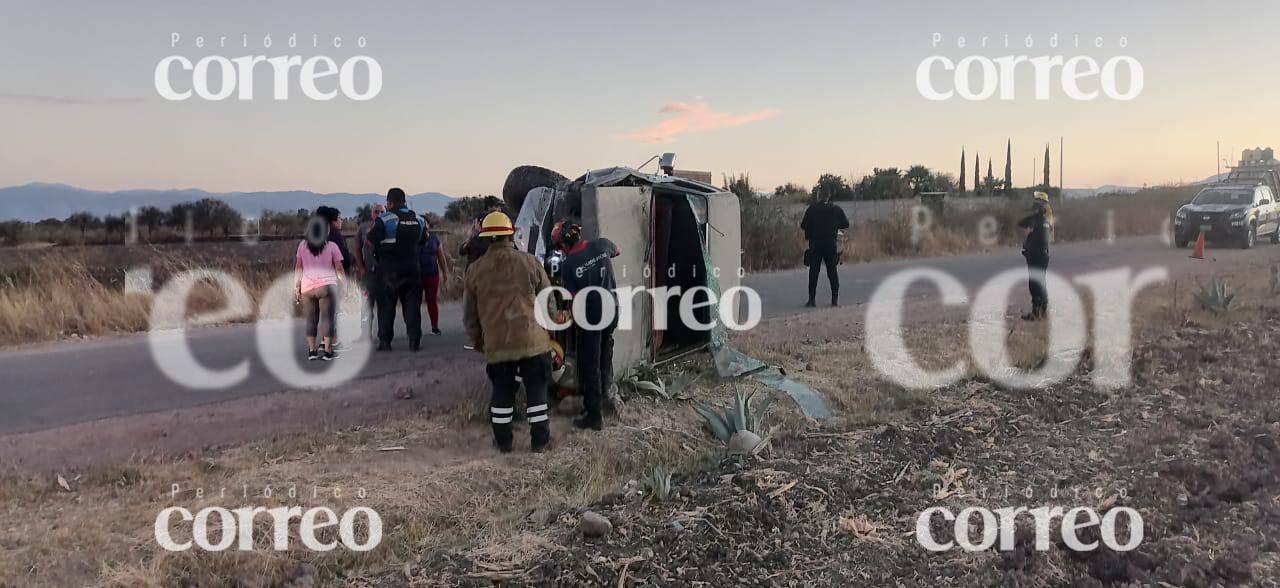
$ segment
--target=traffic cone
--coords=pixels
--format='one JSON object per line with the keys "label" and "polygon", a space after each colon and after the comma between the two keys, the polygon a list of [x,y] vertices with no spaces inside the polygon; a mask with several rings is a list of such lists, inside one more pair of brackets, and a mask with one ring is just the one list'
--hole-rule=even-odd
{"label": "traffic cone", "polygon": [[1205,239],[1203,231],[1201,231],[1198,236],[1192,253],[1189,257],[1196,259],[1204,259],[1205,245]]}

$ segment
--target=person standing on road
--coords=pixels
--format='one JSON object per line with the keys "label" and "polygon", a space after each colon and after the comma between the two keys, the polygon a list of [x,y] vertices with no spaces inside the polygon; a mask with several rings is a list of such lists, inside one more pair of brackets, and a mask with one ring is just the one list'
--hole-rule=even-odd
{"label": "person standing on road", "polygon": [[357,275],[364,290],[364,298],[361,310],[361,337],[366,337],[370,340],[374,340],[374,332],[376,300],[376,282],[373,278],[375,265],[374,252],[374,247],[367,243],[369,233],[378,217],[386,211],[384,204],[378,203],[371,206],[369,218],[359,224],[355,238],[354,258]]}
{"label": "person standing on road", "polygon": [[[316,214],[324,219],[328,226],[328,240],[336,245],[342,257],[344,275],[350,275],[353,267],[353,257],[350,253],[345,238],[342,233],[343,220],[338,209],[326,206],[317,207]],[[342,351],[335,330],[332,336],[332,347],[335,352]],[[335,302],[344,296],[341,289],[335,291],[336,296]]]}
{"label": "person standing on road", "polygon": [[423,301],[430,319],[432,335],[438,336],[442,334],[439,328],[439,292],[442,283],[447,283],[448,275],[448,260],[445,254],[441,240],[436,234],[429,232],[426,241],[419,250],[419,262],[422,279]]}
{"label": "person standing on road", "polygon": [[[459,248],[459,255],[463,262],[463,276],[473,262],[485,253],[489,241],[478,236],[482,226],[482,221],[490,214],[494,212],[503,212],[503,202],[500,198],[490,195],[483,199],[484,210],[474,218],[470,233]],[[463,344],[464,349],[474,349],[474,345],[470,340]],[[466,302],[466,293],[464,289],[463,297],[464,307]]]}
{"label": "person standing on road", "polygon": [[[575,316],[573,320],[577,350],[578,387],[584,402],[584,414],[573,421],[576,427],[603,430],[603,397],[613,382],[613,333],[616,327],[618,302],[614,292],[616,285],[611,259],[620,255],[619,248],[607,238],[587,240],[581,238],[581,226],[561,221],[554,226],[551,237],[553,245],[565,253],[557,272],[561,282],[572,296],[586,296],[584,302],[585,316]],[[601,326],[607,305],[612,307],[613,320]]]}
{"label": "person standing on road", "polygon": [[[336,330],[336,318],[337,292],[343,276],[343,257],[336,244],[328,239],[328,220],[318,216],[309,220],[306,237],[299,243],[296,251],[295,272],[295,298],[301,302],[306,323],[306,337],[309,360],[332,360],[336,357],[333,347]],[[325,324],[322,346],[316,344],[322,317]]]}
{"label": "person standing on road", "polygon": [[825,264],[831,291],[831,306],[838,306],[839,279],[837,268],[839,261],[838,237],[841,231],[849,228],[850,224],[842,208],[831,202],[831,194],[819,194],[805,212],[800,225],[808,242],[808,249],[805,253],[805,264],[809,267],[807,307],[815,307],[817,284],[821,268]]}
{"label": "person standing on road", "polygon": [[551,340],[549,334],[538,322],[535,308],[537,293],[550,286],[550,281],[540,262],[534,257],[510,246],[514,228],[509,217],[500,212],[492,212],[484,219],[476,238],[486,240],[485,252],[470,265],[464,276],[464,324],[467,336],[477,350],[483,352],[487,361],[486,372],[492,384],[491,417],[496,447],[503,453],[512,451],[512,422],[514,418],[514,399],[521,381],[525,387],[528,405],[526,413],[530,428],[532,452],[542,452],[550,442],[547,396],[551,367]]}
{"label": "person standing on road", "polygon": [[405,192],[399,188],[391,188],[387,195],[387,211],[376,219],[368,235],[368,243],[374,247],[375,263],[374,270],[377,290],[378,340],[377,351],[391,351],[397,302],[403,313],[410,351],[420,350],[421,332],[421,275],[417,250],[426,242],[427,228],[425,219],[407,207]]}
{"label": "person standing on road", "polygon": [[342,233],[343,220],[341,216],[341,212],[336,208],[325,206],[317,207],[316,214],[324,219],[328,225],[328,240],[334,243],[343,257],[343,267],[345,272],[349,274],[353,265],[354,260],[348,248],[345,238]]}
{"label": "person standing on road", "polygon": [[1026,234],[1023,245],[1022,252],[1028,267],[1028,285],[1032,303],[1032,310],[1022,316],[1023,320],[1034,321],[1044,319],[1047,312],[1048,296],[1045,279],[1049,261],[1049,246],[1051,239],[1053,217],[1048,195],[1044,192],[1036,191],[1033,197],[1031,213],[1020,220],[1018,226],[1024,229]]}

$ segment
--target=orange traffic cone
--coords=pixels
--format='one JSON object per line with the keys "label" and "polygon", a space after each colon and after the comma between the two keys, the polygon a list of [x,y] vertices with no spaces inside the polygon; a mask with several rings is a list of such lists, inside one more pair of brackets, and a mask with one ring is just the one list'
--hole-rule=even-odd
{"label": "orange traffic cone", "polygon": [[1189,257],[1196,259],[1204,259],[1205,245],[1205,239],[1203,231],[1201,231],[1198,236],[1192,253]]}

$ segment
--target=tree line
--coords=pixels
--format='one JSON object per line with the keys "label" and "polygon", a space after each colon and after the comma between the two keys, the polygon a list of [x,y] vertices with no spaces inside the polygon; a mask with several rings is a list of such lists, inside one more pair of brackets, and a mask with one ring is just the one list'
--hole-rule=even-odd
{"label": "tree line", "polygon": [[[175,204],[167,209],[151,206],[144,206],[131,213],[98,215],[87,211],[76,212],[63,219],[48,218],[35,222],[12,220],[0,223],[0,242],[14,242],[29,240],[23,237],[39,237],[53,240],[70,233],[78,236],[81,242],[88,242],[90,232],[107,236],[124,235],[136,227],[139,237],[154,239],[162,233],[183,234],[189,231],[197,235],[210,236],[240,234],[245,228],[245,218],[227,203],[217,199],[207,198],[196,201]],[[283,219],[280,213],[263,214],[263,221],[270,219],[279,225]],[[290,213],[289,227],[295,226]],[[296,226],[301,227],[303,222],[297,221]]]}
{"label": "tree line", "polygon": [[[137,238],[151,242],[182,240],[189,234],[194,237],[227,237],[241,235],[294,236],[303,234],[307,222],[315,213],[315,209],[298,209],[294,211],[265,211],[257,217],[248,218],[221,199],[207,198],[198,201],[178,203],[166,209],[154,206],[142,206],[130,213],[98,215],[87,211],[76,212],[63,219],[49,218],[34,222],[12,220],[0,222],[0,245],[36,241],[48,241],[65,243],[114,242],[123,241],[129,233],[136,230]],[[358,224],[370,218],[372,204],[363,204],[350,210],[354,214],[345,217],[344,232],[353,233]],[[483,197],[467,197],[465,203],[454,202],[449,206],[457,214],[475,209],[474,215],[482,209]],[[435,226],[443,221],[438,214],[424,213],[428,223]]]}
{"label": "tree line", "polygon": [[914,165],[905,170],[895,167],[877,168],[854,183],[839,174],[823,173],[811,188],[791,182],[778,186],[770,193],[762,191],[752,184],[748,174],[728,175],[723,178],[723,189],[735,193],[743,202],[752,203],[765,199],[776,201],[803,201],[811,198],[841,200],[878,200],[911,198],[925,192],[953,192],[958,185],[953,175],[934,171],[922,165]]}
{"label": "tree line", "polygon": [[[981,160],[978,154],[974,154],[972,176],[968,175],[968,161],[963,147],[958,177],[950,173],[933,170],[923,165],[913,165],[905,169],[896,167],[878,168],[856,180],[831,173],[822,173],[811,188],[791,182],[776,187],[771,194],[752,185],[748,174],[732,174],[723,176],[722,188],[736,194],[743,202],[751,203],[766,199],[777,201],[802,201],[812,198],[838,200],[879,200],[913,198],[926,192],[940,192],[958,196],[981,195],[997,195],[1016,196],[1018,192],[1012,181],[1012,140],[1007,140],[1003,178],[995,177],[993,160],[987,158],[985,175],[981,170]],[[1046,144],[1043,159],[1043,180],[1028,188],[1056,193],[1050,182],[1050,150]]]}

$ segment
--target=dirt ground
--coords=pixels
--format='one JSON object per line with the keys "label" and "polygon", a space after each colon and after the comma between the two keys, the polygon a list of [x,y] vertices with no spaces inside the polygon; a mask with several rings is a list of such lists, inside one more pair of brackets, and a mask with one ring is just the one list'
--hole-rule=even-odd
{"label": "dirt ground", "polygon": [[[928,394],[890,385],[870,366],[858,328],[864,309],[846,308],[789,319],[735,341],[744,351],[784,368],[790,376],[823,391],[839,417],[821,425],[802,420],[784,398],[775,405],[765,428],[772,444],[756,458],[726,457],[682,397],[722,403],[736,390],[766,388],[700,376],[676,402],[633,394],[603,433],[572,432],[564,416],[553,417],[557,445],[547,454],[491,452],[481,399],[446,412],[407,411],[399,404],[398,416],[350,427],[338,422],[284,431],[270,439],[194,449],[186,456],[107,457],[69,468],[0,477],[0,585],[233,586],[559,585],[1004,585],[1051,586],[1122,584],[1191,586],[1274,585],[1280,574],[1275,540],[1280,527],[1280,403],[1274,396],[1280,307],[1263,267],[1228,276],[1239,297],[1233,311],[1221,316],[1195,307],[1190,288],[1155,287],[1137,303],[1145,330],[1134,354],[1134,383],[1110,393],[1091,386],[1089,360],[1066,382],[1027,392],[1002,388],[977,375]],[[169,495],[172,483],[193,487],[363,486],[388,529],[382,546],[368,554],[329,552],[167,553],[155,546],[152,523],[163,506],[270,506],[283,502]],[[1033,507],[1047,505],[1136,508],[1144,520],[1145,539],[1134,552],[1074,554],[1055,541],[1046,553],[1031,549],[1023,527],[1014,551],[928,553],[912,535],[917,513],[931,506]],[[908,346],[943,363],[961,353],[964,324],[921,313],[932,320],[908,330]],[[1024,369],[1042,359],[1043,326],[1010,322],[1011,346]],[[185,425],[261,428],[274,418],[269,406],[254,405]],[[674,471],[674,496],[661,502],[642,494],[643,481],[658,465]],[[575,528],[586,509],[609,516],[615,531],[604,539],[584,539]],[[118,424],[115,445],[128,445],[130,425]],[[158,422],[142,436],[184,431]],[[81,442],[82,453],[93,455],[102,448]],[[322,397],[335,411],[345,399]]]}
{"label": "dirt ground", "polygon": [[[1116,392],[1098,391],[1089,380],[1088,361],[1067,382],[1037,390],[1006,390],[982,380],[970,380],[929,394],[879,393],[871,420],[853,414],[827,427],[810,427],[777,437],[762,459],[724,458],[677,476],[675,496],[664,503],[633,494],[611,493],[590,508],[610,518],[616,530],[606,539],[584,539],[574,530],[580,509],[554,513],[540,557],[501,567],[462,553],[442,551],[424,556],[411,577],[387,576],[379,585],[485,585],[498,578],[517,585],[811,586],[815,585],[1030,586],[1170,585],[1175,586],[1275,585],[1280,579],[1280,403],[1275,387],[1280,371],[1272,359],[1280,352],[1280,312],[1273,305],[1251,320],[1208,327],[1190,322],[1169,332],[1149,336],[1136,350],[1133,386]],[[1096,507],[1100,514],[1120,505],[1138,510],[1144,520],[1145,538],[1134,551],[1068,551],[1056,534],[1048,552],[1035,551],[1030,526],[1020,523],[1014,551],[929,553],[913,537],[917,514],[932,506],[1032,507],[1052,505]],[[814,354],[813,369],[821,373],[835,366],[820,358],[855,351],[838,342]],[[939,519],[933,526],[935,537],[946,535]]]}

